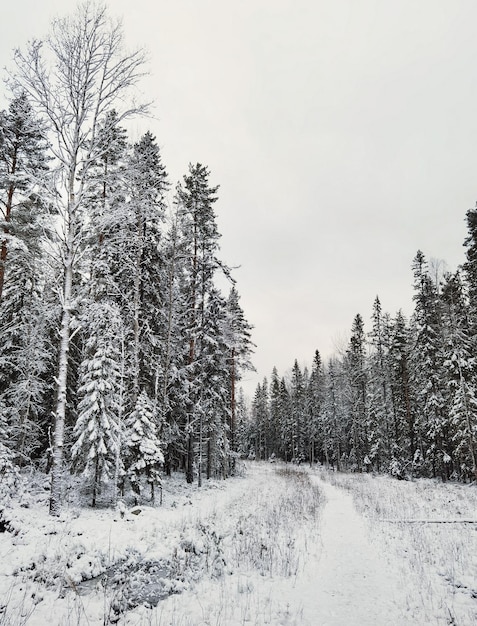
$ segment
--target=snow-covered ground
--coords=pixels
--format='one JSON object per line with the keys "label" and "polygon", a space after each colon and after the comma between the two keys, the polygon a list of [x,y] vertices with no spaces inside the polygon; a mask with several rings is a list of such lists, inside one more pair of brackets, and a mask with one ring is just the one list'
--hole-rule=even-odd
{"label": "snow-covered ground", "polygon": [[446,624],[464,626],[477,625],[477,486],[447,483],[432,480],[400,481],[384,476],[326,473],[321,476],[334,485],[351,494],[357,511],[366,522],[368,534],[376,548],[382,556],[385,567],[397,571],[407,607],[407,616],[412,618],[411,623],[422,625]]}
{"label": "snow-covered ground", "polygon": [[267,463],[249,463],[243,476],[225,481],[206,481],[202,489],[186,485],[181,475],[165,481],[162,507],[140,507],[140,512],[129,509],[123,517],[115,511],[82,507],[74,493],[60,520],[48,517],[46,484],[34,477],[4,513],[8,529],[0,535],[0,626],[38,625],[109,624],[172,626],[221,626],[248,625],[346,626],[454,624],[465,626],[477,623],[477,524],[465,523],[477,519],[477,487],[429,481],[401,482],[385,477],[345,475]]}

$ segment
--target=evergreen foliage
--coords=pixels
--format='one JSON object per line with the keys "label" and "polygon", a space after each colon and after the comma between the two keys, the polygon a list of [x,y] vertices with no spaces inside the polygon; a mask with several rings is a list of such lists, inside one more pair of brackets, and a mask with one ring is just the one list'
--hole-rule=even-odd
{"label": "evergreen foliage", "polygon": [[373,303],[370,331],[366,334],[363,317],[357,314],[352,323],[347,350],[340,356],[333,356],[324,367],[319,352],[315,351],[311,374],[295,360],[288,379],[280,378],[275,367],[272,372],[269,394],[266,381],[258,386],[252,402],[248,427],[242,433],[241,451],[252,450],[256,458],[280,458],[287,462],[320,462],[340,470],[388,472],[399,479],[418,476],[477,481],[477,412],[474,313],[472,297],[475,211],[468,211],[467,262],[453,274],[445,274],[441,280],[432,275],[424,254],[419,250],[412,263],[414,282],[414,312],[408,321],[399,310],[394,318],[383,312],[379,296]]}
{"label": "evergreen foliage", "polygon": [[[42,45],[34,41],[24,53],[16,51],[16,73],[11,78],[14,94],[7,110],[0,112],[0,484],[14,490],[20,468],[35,462],[52,472],[50,512],[58,516],[61,507],[63,467],[79,473],[95,504],[104,484],[138,501],[149,486],[152,501],[163,472],[182,471],[189,482],[234,474],[237,457],[327,464],[338,470],[389,472],[398,478],[423,476],[477,481],[477,208],[467,211],[466,263],[439,282],[420,250],[413,261],[414,312],[409,318],[384,312],[378,296],[373,303],[369,332],[361,313],[354,316],[345,352],[323,361],[319,351],[310,351],[311,367],[303,366],[296,359],[285,377],[275,369],[259,384],[249,406],[239,385],[245,372],[252,370],[252,328],[243,312],[233,273],[221,258],[216,213],[219,187],[211,184],[208,166],[192,163],[172,194],[158,142],[150,131],[131,144],[122,121],[145,108],[126,104],[125,95],[142,74],[143,53],[123,55],[121,27],[110,22],[105,8],[85,2],[71,19],[55,20],[50,38]],[[227,280],[228,294],[220,291],[218,276]],[[51,69],[45,48],[57,65]],[[86,36],[94,45],[82,45]]]}
{"label": "evergreen foliage", "polygon": [[[121,25],[110,20],[105,6],[86,2],[70,17],[54,20],[49,38],[15,52],[16,67],[9,79],[15,95],[8,110],[0,112],[0,245],[0,451],[3,470],[13,476],[18,467],[37,461],[51,472],[50,514],[59,515],[63,496],[63,469],[78,471],[95,504],[105,482],[111,485],[116,502],[118,488],[132,487],[132,498],[142,497],[144,483],[150,485],[152,499],[162,471],[183,470],[188,481],[230,474],[234,469],[246,404],[237,387],[244,371],[251,368],[251,327],[245,318],[230,269],[218,256],[220,236],[214,211],[218,187],[209,185],[210,170],[202,164],[193,165],[176,188],[171,219],[167,222],[169,183],[156,138],[148,131],[132,145],[122,124],[125,119],[148,108],[127,103],[128,93],[143,73],[144,54],[140,51],[124,54]],[[234,286],[225,298],[215,282],[219,271]]]}
{"label": "evergreen foliage", "polygon": [[115,477],[116,466],[119,461],[121,427],[120,423],[121,399],[120,345],[121,329],[121,321],[118,308],[107,304],[100,303],[91,305],[85,313],[89,321],[88,329],[89,333],[84,346],[85,355],[80,368],[78,395],[78,416],[73,431],[74,442],[71,448],[72,459],[75,468],[81,470],[92,486],[92,505],[95,506],[101,484]]}
{"label": "evergreen foliage", "polygon": [[154,413],[153,404],[143,390],[138,397],[134,409],[126,420],[125,442],[126,472],[135,493],[140,494],[140,478],[144,474],[151,489],[151,500],[154,501],[154,486],[160,483],[160,472],[164,459],[157,433],[158,429],[156,417]]}

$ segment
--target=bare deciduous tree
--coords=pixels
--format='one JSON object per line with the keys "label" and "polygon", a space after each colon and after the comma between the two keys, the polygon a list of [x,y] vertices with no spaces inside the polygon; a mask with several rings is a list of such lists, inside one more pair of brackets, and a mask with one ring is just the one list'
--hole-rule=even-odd
{"label": "bare deciduous tree", "polygon": [[27,93],[34,108],[44,117],[49,128],[53,154],[57,163],[57,201],[62,220],[62,236],[61,257],[63,277],[60,297],[62,309],[57,387],[57,401],[54,424],[53,461],[50,506],[50,514],[59,515],[61,508],[64,434],[71,321],[74,305],[73,279],[81,235],[81,222],[84,217],[85,199],[91,166],[101,156],[105,146],[98,139],[98,125],[114,107],[119,113],[117,117],[110,117],[116,125],[131,115],[145,112],[148,105],[125,105],[128,93],[144,73],[144,55],[142,51],[124,52],[122,25],[110,19],[104,5],[89,1],[78,6],[73,16],[54,20],[50,36],[44,41],[31,41],[25,52],[15,51],[15,71],[11,81]]}

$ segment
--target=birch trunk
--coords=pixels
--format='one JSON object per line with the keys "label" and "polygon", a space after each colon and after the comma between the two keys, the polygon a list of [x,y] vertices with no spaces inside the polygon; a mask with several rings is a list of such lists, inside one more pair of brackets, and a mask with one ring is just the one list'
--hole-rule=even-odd
{"label": "birch trunk", "polygon": [[67,397],[67,383],[70,336],[71,307],[74,260],[73,231],[70,224],[67,242],[67,248],[65,257],[62,316],[60,334],[60,346],[57,385],[57,402],[55,416],[51,483],[50,506],[50,514],[57,517],[61,511],[63,484],[64,431]]}

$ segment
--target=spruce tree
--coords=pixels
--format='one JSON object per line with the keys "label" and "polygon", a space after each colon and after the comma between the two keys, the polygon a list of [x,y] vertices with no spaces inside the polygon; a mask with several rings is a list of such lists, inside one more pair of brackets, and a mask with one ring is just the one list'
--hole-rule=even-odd
{"label": "spruce tree", "polygon": [[120,340],[122,324],[118,308],[109,304],[93,303],[85,313],[89,321],[88,328],[89,335],[85,345],[85,354],[80,368],[78,416],[73,432],[74,441],[71,451],[74,466],[90,482],[92,490],[92,507],[96,504],[101,485],[116,477],[121,441],[120,409],[121,405],[121,387],[122,383],[120,366],[121,352]]}
{"label": "spruce tree", "polygon": [[258,383],[252,403],[252,416],[255,428],[252,436],[251,445],[251,453],[255,459],[260,460],[268,459],[271,453],[270,444],[270,432],[269,428],[270,420],[268,386],[268,380],[264,378],[262,384]]}
{"label": "spruce tree", "polygon": [[123,257],[123,265],[116,278],[121,282],[124,298],[124,305],[130,326],[132,406],[134,406],[141,391],[145,390],[150,398],[157,398],[157,366],[160,361],[159,352],[159,336],[163,331],[162,316],[163,264],[161,239],[165,208],[165,193],[168,187],[167,175],[155,137],[148,131],[133,147],[129,160],[126,179],[127,195],[127,227],[131,230],[127,233],[127,253]]}
{"label": "spruce tree", "polygon": [[157,417],[154,411],[154,405],[145,392],[141,391],[137,399],[134,409],[127,418],[126,423],[125,443],[126,471],[134,491],[138,496],[141,492],[140,476],[144,475],[150,487],[151,501],[155,501],[155,486],[161,484],[160,475],[160,470],[164,462],[164,458],[158,436]]}
{"label": "spruce tree", "polygon": [[468,210],[466,214],[466,220],[468,233],[464,243],[466,250],[466,261],[463,265],[468,293],[470,322],[474,345],[474,351],[477,347],[477,255],[477,205],[472,209]]}
{"label": "spruce tree", "polygon": [[330,431],[326,432],[324,418],[325,388],[325,377],[320,352],[316,350],[314,355],[311,373],[308,384],[307,394],[309,399],[307,420],[306,421],[307,427],[308,453],[310,464],[312,464],[317,460],[328,465],[331,446]]}
{"label": "spruce tree", "polygon": [[410,328],[401,311],[398,312],[392,325],[389,349],[390,386],[392,400],[392,412],[391,435],[392,446],[391,453],[390,470],[392,474],[400,478],[404,478],[408,467],[412,476],[414,472],[414,460],[419,457],[421,440],[418,427],[417,410],[414,387],[411,379],[412,345]]}
{"label": "spruce tree", "polygon": [[184,237],[186,261],[182,278],[182,285],[185,307],[184,330],[187,343],[187,352],[184,366],[188,374],[187,392],[184,396],[182,427],[186,441],[184,462],[187,482],[193,483],[196,441],[201,422],[200,399],[206,361],[202,361],[202,353],[205,348],[204,338],[206,311],[211,293],[214,288],[214,275],[219,268],[229,276],[228,268],[217,257],[219,246],[218,241],[220,236],[217,227],[213,205],[218,200],[217,193],[218,187],[211,187],[209,181],[210,174],[208,168],[199,164],[189,166],[189,171],[177,187],[176,200],[181,215],[180,222]]}
{"label": "spruce tree", "polygon": [[226,306],[226,313],[225,326],[223,330],[228,352],[229,372],[229,381],[230,413],[229,429],[230,447],[232,454],[236,452],[236,402],[237,384],[241,379],[244,371],[250,370],[254,369],[250,359],[254,345],[251,340],[251,336],[252,326],[246,321],[243,310],[240,305],[240,300],[238,292],[234,285],[230,291]]}
{"label": "spruce tree", "polygon": [[369,469],[370,462],[369,429],[369,417],[367,401],[367,392],[366,353],[364,325],[361,315],[357,314],[354,319],[351,331],[351,337],[346,357],[346,370],[350,387],[350,396],[349,405],[351,416],[351,433],[352,447],[351,452],[352,458],[350,462],[360,473],[364,469]]}
{"label": "spruce tree", "polygon": [[370,458],[378,471],[389,465],[392,457],[391,428],[392,405],[390,387],[389,362],[388,354],[389,348],[389,319],[382,311],[380,300],[377,296],[373,305],[372,330],[369,334],[370,353],[367,360],[368,380],[367,390],[369,411],[370,433]]}
{"label": "spruce tree", "polygon": [[342,373],[342,365],[337,358],[331,358],[328,363],[326,375],[326,391],[324,405],[324,416],[323,421],[324,433],[324,437],[328,442],[328,459],[332,466],[340,472],[343,468],[343,458],[346,454],[348,443],[344,434],[346,424],[345,413],[345,409],[343,401],[343,384],[340,382],[343,378]]}
{"label": "spruce tree", "polygon": [[281,427],[284,418],[282,408],[280,389],[280,379],[276,367],[274,367],[271,376],[269,392],[270,399],[269,403],[270,419],[270,448],[271,456],[281,458],[283,458],[283,449],[281,439]]}
{"label": "spruce tree", "polygon": [[476,361],[473,355],[473,347],[470,323],[467,304],[465,300],[463,285],[459,273],[446,275],[442,290],[443,313],[445,332],[445,359],[444,366],[447,372],[448,386],[450,394],[449,407],[452,431],[447,434],[447,447],[452,449],[451,457],[455,457],[455,472],[463,478],[477,480],[477,399],[475,391],[475,367]]}
{"label": "spruce tree", "polygon": [[305,420],[305,391],[306,387],[303,374],[297,360],[295,360],[292,370],[290,388],[290,401],[292,428],[292,462],[299,463],[305,461],[305,442],[304,438]]}
{"label": "spruce tree", "polygon": [[280,413],[281,417],[280,432],[281,447],[282,453],[282,458],[287,462],[292,460],[294,452],[294,425],[292,417],[290,393],[284,377],[281,377],[280,382]]}
{"label": "spruce tree", "polygon": [[412,356],[413,380],[418,394],[419,410],[421,418],[420,429],[426,443],[425,456],[428,460],[433,477],[440,476],[444,479],[449,473],[450,450],[446,449],[446,436],[445,432],[448,427],[448,417],[445,410],[445,401],[444,394],[445,388],[443,364],[443,340],[439,300],[437,287],[430,276],[427,262],[422,252],[419,250],[413,262],[415,311],[413,317],[415,340]]}

